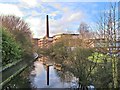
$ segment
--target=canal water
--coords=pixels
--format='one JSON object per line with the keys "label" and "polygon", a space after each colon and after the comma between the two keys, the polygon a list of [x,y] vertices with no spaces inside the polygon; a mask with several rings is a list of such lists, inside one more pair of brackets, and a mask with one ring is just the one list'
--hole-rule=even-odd
{"label": "canal water", "polygon": [[28,67],[22,72],[18,75],[5,86],[4,89],[15,88],[69,88],[74,87],[74,88],[78,86],[77,81],[77,80],[71,73],[67,71],[67,72],[60,71],[55,69],[54,65],[49,67],[49,85],[47,85],[47,74],[46,67],[41,60],[40,62],[38,58],[37,62],[36,60],[33,65],[31,65]]}

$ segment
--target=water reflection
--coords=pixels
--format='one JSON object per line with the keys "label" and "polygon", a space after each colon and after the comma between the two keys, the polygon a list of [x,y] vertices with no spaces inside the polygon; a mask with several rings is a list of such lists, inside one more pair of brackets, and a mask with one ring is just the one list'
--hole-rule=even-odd
{"label": "water reflection", "polygon": [[54,66],[50,66],[49,69],[50,73],[49,71],[49,86],[47,86],[47,82],[46,78],[47,78],[46,66],[42,64],[44,63],[43,62],[38,60],[34,62],[34,65],[32,65],[27,68],[20,74],[8,83],[4,88],[8,87],[15,88],[70,88],[72,86],[76,86],[76,84],[77,86],[76,79],[70,72],[66,71],[62,70],[64,71],[59,71],[54,68]]}
{"label": "water reflection", "polygon": [[[55,70],[54,67],[55,66],[50,66],[49,69],[50,73],[49,71],[49,77],[50,81],[49,79],[50,83],[48,87],[47,85],[46,74],[47,73],[45,67],[42,63],[43,62],[37,61],[35,62],[34,63],[34,67],[35,65],[34,71],[33,69],[31,76],[30,74],[30,79],[32,83],[32,86],[36,88],[49,88],[47,87],[52,88],[69,88],[71,85],[70,81],[61,80],[61,76],[60,78],[62,72],[60,71]],[[33,71],[34,73],[36,75],[33,75]]]}

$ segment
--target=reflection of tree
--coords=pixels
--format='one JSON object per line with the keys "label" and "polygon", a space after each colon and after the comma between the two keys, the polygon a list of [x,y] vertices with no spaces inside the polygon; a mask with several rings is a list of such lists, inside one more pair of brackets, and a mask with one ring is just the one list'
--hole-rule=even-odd
{"label": "reflection of tree", "polygon": [[72,80],[74,76],[73,75],[71,72],[63,70],[61,71],[57,71],[56,69],[56,73],[59,78],[60,76],[60,80],[63,84],[63,86],[65,82],[68,83],[70,83]]}
{"label": "reflection of tree", "polygon": [[[53,60],[56,62],[62,64],[63,68],[67,70],[65,71],[68,71],[72,72],[75,76],[79,78],[79,84],[88,85],[92,80],[96,86],[101,88],[106,87],[117,87],[118,85],[117,79],[118,81],[117,75],[119,75],[119,67],[118,63],[120,63],[118,59],[119,59],[115,53],[115,52],[119,52],[116,47],[117,47],[118,32],[116,16],[116,4],[112,5],[112,3],[110,9],[107,14],[107,12],[102,13],[104,14],[104,15],[100,17],[99,25],[98,24],[99,29],[97,30],[101,31],[95,36],[93,37],[96,38],[96,37],[99,39],[95,39],[95,43],[94,44],[97,48],[97,50],[94,54],[92,51],[94,50],[89,49],[88,43],[86,43],[86,40],[90,38],[89,35],[91,36],[91,33],[90,35],[89,30],[88,25],[84,24],[84,23],[80,25],[80,30],[81,38],[77,38],[76,40],[71,39],[71,37],[66,37],[60,41],[55,44],[51,49],[50,47],[50,56],[55,59]],[[71,51],[71,47],[74,47],[73,51],[72,49]],[[87,58],[90,56],[92,56],[92,58]],[[96,48],[94,49],[95,51],[96,49]],[[117,69],[118,67],[118,71]],[[98,44],[100,45],[97,45]]]}
{"label": "reflection of tree", "polygon": [[[66,80],[70,81],[71,79],[71,77],[70,78],[68,76],[68,71],[69,72],[73,74],[78,78],[79,78],[79,82],[80,80],[79,84],[81,83],[85,85],[87,85],[88,82],[87,82],[93,69],[92,68],[96,67],[93,65],[95,64],[92,64],[89,60],[88,62],[88,58],[87,60],[88,56],[90,56],[92,52],[92,50],[88,48],[84,48],[85,44],[84,46],[85,42],[84,44],[83,40],[80,39],[79,41],[79,39],[73,40],[71,37],[66,37],[68,38],[60,39],[60,41],[54,44],[50,49],[50,54],[49,54],[52,59],[53,60],[57,63],[62,64],[63,72],[64,73],[59,73],[61,77],[62,77],[64,81]],[[77,42],[78,46],[77,44],[76,47],[74,45],[74,41],[75,41],[78,40],[78,44]],[[73,46],[74,48],[75,49],[71,50],[71,46]],[[92,69],[89,72],[90,67]],[[64,77],[68,77],[69,78],[66,78]],[[69,75],[69,76],[73,76],[71,75]],[[63,42],[66,41],[65,43]]]}

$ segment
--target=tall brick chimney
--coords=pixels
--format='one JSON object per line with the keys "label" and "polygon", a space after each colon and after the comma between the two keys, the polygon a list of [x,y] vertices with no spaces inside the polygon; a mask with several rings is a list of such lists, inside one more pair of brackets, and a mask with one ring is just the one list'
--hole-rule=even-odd
{"label": "tall brick chimney", "polygon": [[119,32],[118,37],[119,39],[120,37],[120,0],[118,3],[118,34]]}
{"label": "tall brick chimney", "polygon": [[49,23],[48,14],[46,17],[46,37],[49,38]]}

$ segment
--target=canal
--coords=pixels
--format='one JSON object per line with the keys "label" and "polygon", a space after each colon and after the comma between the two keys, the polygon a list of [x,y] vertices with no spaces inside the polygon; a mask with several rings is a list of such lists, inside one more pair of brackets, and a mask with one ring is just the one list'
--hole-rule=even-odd
{"label": "canal", "polygon": [[12,88],[69,88],[74,87],[74,88],[78,86],[77,81],[77,80],[71,73],[67,71],[68,72],[62,72],[64,71],[60,70],[55,69],[55,68],[54,64],[52,63],[54,62],[48,62],[50,63],[48,64],[53,64],[49,68],[49,85],[47,85],[47,70],[46,66],[43,62],[43,59],[42,61],[40,60],[45,58],[38,58],[37,60],[33,62],[33,64],[28,67],[22,72],[18,75],[16,77],[3,87],[4,90]]}

